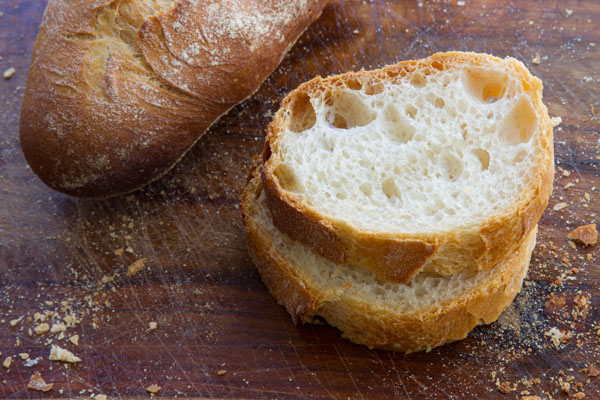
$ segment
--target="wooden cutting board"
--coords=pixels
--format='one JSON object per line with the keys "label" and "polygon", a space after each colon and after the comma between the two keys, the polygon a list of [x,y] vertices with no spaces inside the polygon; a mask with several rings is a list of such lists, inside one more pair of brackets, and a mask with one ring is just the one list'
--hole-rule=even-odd
{"label": "wooden cutting board", "polygon": [[[31,51],[46,2],[35,0],[3,0],[0,4],[0,71],[14,66],[16,73],[10,80],[0,80],[0,362],[12,356],[10,368],[0,368],[0,398],[90,397],[101,393],[111,398],[147,398],[150,384],[162,387],[156,397],[236,398],[350,398],[354,399],[519,398],[527,393],[545,398],[567,398],[560,387],[570,383],[570,394],[582,392],[589,398],[600,398],[600,377],[588,377],[590,363],[600,368],[600,337],[594,329],[600,326],[600,248],[571,247],[566,237],[575,226],[600,221],[600,118],[591,108],[600,109],[600,1],[388,1],[376,0],[335,2],[302,37],[279,67],[255,95],[222,118],[171,173],[142,191],[107,201],[78,200],[49,190],[29,169],[19,149],[18,118]],[[561,116],[564,122],[555,130],[556,174],[554,194],[541,221],[537,245],[523,291],[497,324],[477,328],[466,340],[424,353],[406,355],[370,350],[342,339],[339,331],[325,324],[294,326],[287,312],[267,292],[248,257],[241,228],[237,199],[254,155],[260,152],[266,127],[282,96],[312,76],[369,68],[452,49],[477,51],[519,58],[545,83],[544,98],[552,116]],[[82,360],[72,366],[47,360],[52,343],[72,352]],[[35,370],[55,387],[45,393],[25,389]],[[72,324],[41,335],[31,331],[43,321],[58,323],[68,315]],[[553,327],[571,338],[555,345],[547,335]],[[128,267],[137,260],[144,267],[132,276],[127,276]]]}

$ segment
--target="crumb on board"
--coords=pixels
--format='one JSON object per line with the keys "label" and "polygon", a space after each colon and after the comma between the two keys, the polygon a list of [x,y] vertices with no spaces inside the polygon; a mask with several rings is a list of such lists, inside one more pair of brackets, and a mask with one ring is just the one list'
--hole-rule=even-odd
{"label": "crumb on board", "polygon": [[10,320],[9,323],[11,327],[15,327],[16,325],[20,323],[23,318],[23,316],[20,317],[15,319]]}
{"label": "crumb on board", "polygon": [[596,228],[596,224],[589,224],[587,225],[583,225],[576,228],[568,235],[568,239],[580,241],[583,244],[587,246],[594,246],[597,242],[598,237],[598,233]]}
{"label": "crumb on board", "polygon": [[93,398],[96,400],[106,400],[108,399],[106,395],[102,394],[98,394]]}
{"label": "crumb on board", "polygon": [[4,71],[3,74],[3,78],[6,80],[10,79],[15,75],[16,71],[17,70],[13,67],[10,67]]}
{"label": "crumb on board", "polygon": [[516,390],[516,389],[510,382],[506,381],[501,383],[499,382],[497,382],[497,386],[498,390],[502,393],[507,394],[511,392]]}
{"label": "crumb on board", "polygon": [[70,363],[74,363],[82,361],[79,357],[75,356],[73,353],[56,345],[52,345],[49,357],[49,360],[54,361],[61,361]]}
{"label": "crumb on board", "polygon": [[149,323],[149,327],[148,330],[153,330],[157,329],[157,323],[156,321],[152,321]]}
{"label": "crumb on board", "polygon": [[50,331],[52,333],[61,333],[65,331],[66,331],[66,326],[62,323],[55,323],[51,326]]}
{"label": "crumb on board", "polygon": [[33,390],[45,392],[52,390],[54,384],[52,383],[46,383],[40,373],[36,371],[31,377],[27,385],[27,388]]}
{"label": "crumb on board", "polygon": [[552,117],[550,120],[550,124],[553,128],[556,127],[562,123],[562,118],[560,117]]}
{"label": "crumb on board", "polygon": [[29,358],[29,354],[27,353],[20,353],[18,354],[21,359],[24,360],[28,359]]}
{"label": "crumb on board", "polygon": [[70,337],[69,336],[69,341],[73,344],[77,346],[78,346],[79,342],[79,334],[78,336],[77,334]]}
{"label": "crumb on board", "polygon": [[544,335],[550,338],[550,340],[553,344],[556,350],[559,350],[561,342],[563,338],[563,334],[558,328],[554,327],[553,327],[548,331],[544,334]]}
{"label": "crumb on board", "polygon": [[9,369],[12,363],[12,357],[9,356],[5,358],[2,364],[3,367],[7,369]]}
{"label": "crumb on board", "polygon": [[130,265],[129,266],[127,270],[126,276],[133,276],[139,272],[144,266],[147,259],[146,258],[142,258],[135,261]]}
{"label": "crumb on board", "polygon": [[590,364],[588,368],[587,375],[589,377],[596,377],[600,376],[600,372],[594,364]]}
{"label": "crumb on board", "polygon": [[555,204],[553,208],[554,211],[559,211],[567,207],[568,206],[567,203],[563,202],[561,202],[556,204]]}
{"label": "crumb on board", "polygon": [[146,387],[146,391],[147,391],[150,393],[154,394],[158,392],[163,388],[155,384],[149,385],[151,386]]}
{"label": "crumb on board", "polygon": [[114,250],[114,255],[119,256],[123,254],[125,250],[123,249],[125,248],[121,248]]}
{"label": "crumb on board", "polygon": [[223,369],[221,369],[217,371],[217,375],[221,376],[225,375],[227,371]]}
{"label": "crumb on board", "polygon": [[532,63],[536,65],[539,65],[541,62],[541,56],[538,54],[537,53],[533,59],[532,58]]}
{"label": "crumb on board", "polygon": [[37,335],[41,335],[48,332],[50,329],[50,327],[48,323],[44,322],[34,327],[34,331]]}

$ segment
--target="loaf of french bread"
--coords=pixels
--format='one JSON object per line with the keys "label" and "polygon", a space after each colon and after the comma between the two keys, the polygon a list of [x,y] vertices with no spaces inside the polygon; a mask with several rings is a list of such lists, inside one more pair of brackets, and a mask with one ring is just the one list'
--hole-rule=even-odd
{"label": "loaf of french bread", "polygon": [[171,168],[215,121],[232,107],[253,93],[272,71],[299,36],[321,13],[328,0],[50,0],[41,24],[34,50],[20,120],[20,138],[23,151],[33,171],[52,188],[71,195],[99,198],[130,192],[158,178]]}

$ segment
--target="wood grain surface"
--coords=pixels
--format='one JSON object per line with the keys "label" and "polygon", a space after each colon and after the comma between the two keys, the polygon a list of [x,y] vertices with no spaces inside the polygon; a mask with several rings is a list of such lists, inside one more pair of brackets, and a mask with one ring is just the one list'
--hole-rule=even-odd
{"label": "wood grain surface", "polygon": [[[149,398],[148,385],[161,386],[155,397],[224,398],[464,399],[517,398],[527,395],[561,399],[583,392],[590,399],[600,398],[600,381],[590,364],[600,368],[600,289],[600,247],[570,246],[566,235],[577,226],[600,221],[600,1],[386,1],[380,0],[336,2],[327,8],[321,18],[302,37],[277,70],[254,96],[223,117],[171,173],[141,192],[107,201],[78,200],[49,190],[28,168],[19,147],[17,123],[30,54],[46,2],[42,0],[1,0],[0,5],[0,72],[14,66],[16,75],[0,82],[0,363],[12,356],[10,368],[0,367],[0,398],[87,398],[103,394],[110,398]],[[325,324],[294,326],[287,312],[270,296],[249,260],[242,232],[237,199],[254,155],[260,152],[266,127],[283,96],[308,78],[381,65],[452,49],[484,52],[521,59],[545,84],[544,98],[552,116],[562,116],[563,123],[555,131],[557,173],[554,194],[541,222],[537,246],[522,293],[496,324],[477,328],[466,340],[423,353],[408,355],[369,350],[346,341],[336,329]],[[53,344],[71,351],[82,360],[72,365],[47,359]],[[41,393],[25,387],[35,370],[54,388]],[[555,345],[548,334],[553,328],[572,338]],[[35,334],[44,317],[56,333]],[[127,275],[129,265],[145,258],[141,271]],[[68,315],[73,318],[62,333],[60,323]],[[555,211],[559,202],[567,206]]]}

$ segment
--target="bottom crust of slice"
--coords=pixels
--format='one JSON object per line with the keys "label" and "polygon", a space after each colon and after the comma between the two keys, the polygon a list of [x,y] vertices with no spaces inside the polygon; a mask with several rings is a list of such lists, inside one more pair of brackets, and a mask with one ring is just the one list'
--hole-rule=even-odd
{"label": "bottom crust of slice", "polygon": [[[301,244],[290,239],[274,227],[266,206],[258,168],[254,168],[251,178],[242,195],[241,208],[249,252],[266,286],[279,303],[286,307],[295,323],[311,322],[316,315],[322,316],[330,324],[341,330],[344,338],[369,347],[408,353],[430,349],[465,337],[476,325],[493,323],[517,295],[527,271],[537,232],[537,225],[525,238],[518,249],[497,266],[486,271],[464,271],[449,277],[418,275],[409,284],[396,284],[379,281],[373,273],[364,269],[337,265],[318,256]],[[401,298],[398,303],[398,292],[405,293],[410,299]],[[435,281],[435,287],[430,286]]]}

